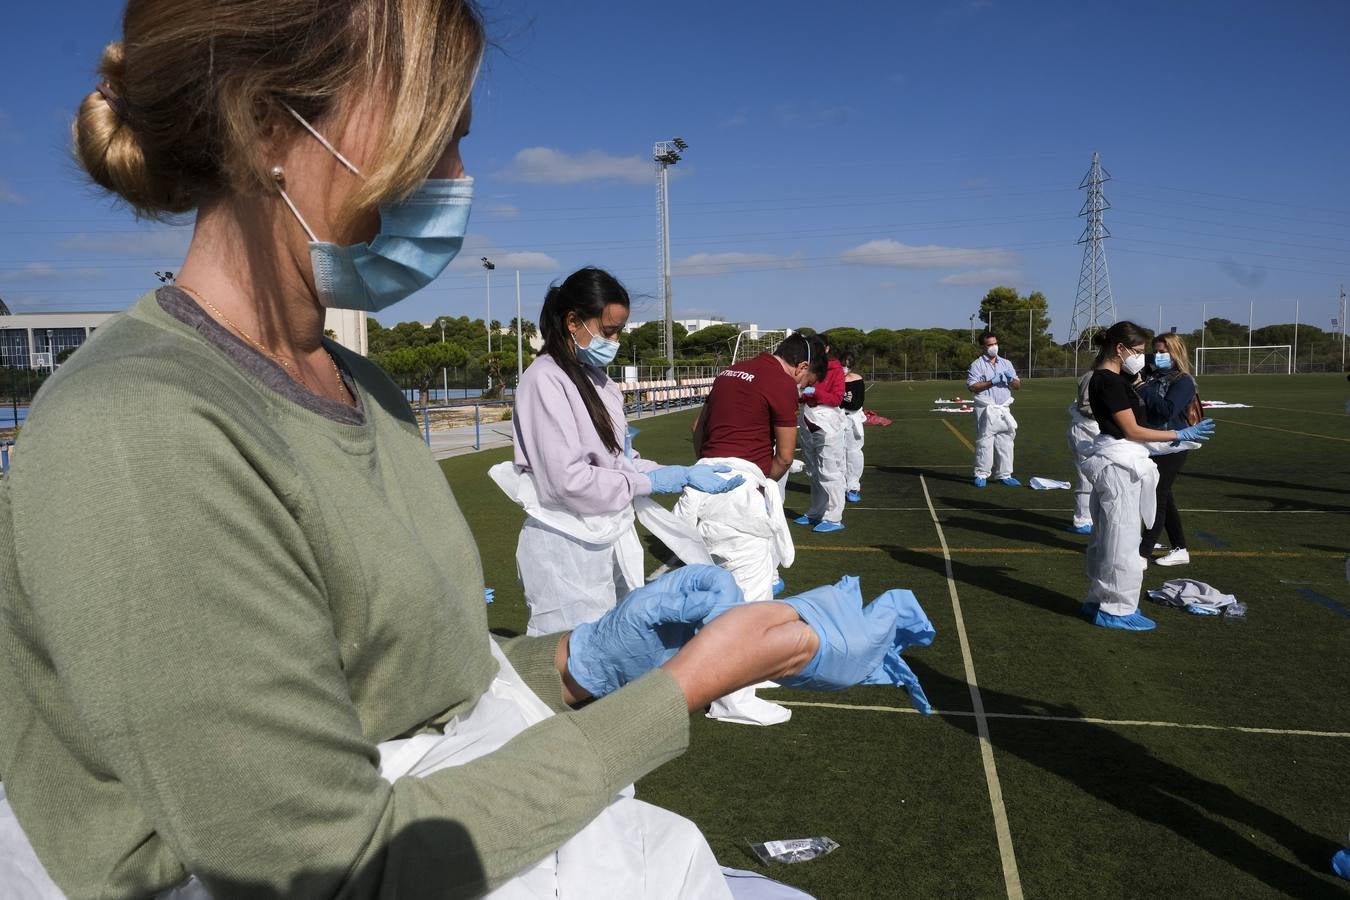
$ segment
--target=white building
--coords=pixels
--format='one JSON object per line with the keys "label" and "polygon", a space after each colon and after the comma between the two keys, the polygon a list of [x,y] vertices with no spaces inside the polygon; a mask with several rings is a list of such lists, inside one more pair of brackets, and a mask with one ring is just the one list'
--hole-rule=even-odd
{"label": "white building", "polygon": [[61,312],[49,313],[0,315],[0,366],[33,369],[43,369],[53,367],[56,357],[64,351],[81,346],[93,331],[117,313],[110,312]]}

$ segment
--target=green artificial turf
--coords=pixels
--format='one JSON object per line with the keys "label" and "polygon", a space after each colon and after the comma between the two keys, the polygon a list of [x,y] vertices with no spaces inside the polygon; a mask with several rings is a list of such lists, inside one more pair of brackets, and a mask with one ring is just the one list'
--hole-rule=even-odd
{"label": "green artificial turf", "polygon": [[[1206,619],[1143,602],[1160,627],[1144,635],[1093,629],[1076,615],[1086,588],[1082,553],[1088,538],[1068,532],[1071,493],[971,485],[971,453],[953,430],[973,442],[973,416],[930,412],[934,398],[966,394],[963,383],[913,382],[868,386],[869,406],[895,421],[889,428],[868,428],[862,503],[847,506],[844,532],[821,536],[796,527],[797,563],[783,573],[791,592],[857,574],[868,597],[897,586],[914,590],[939,631],[934,646],[907,653],[938,713],[927,718],[911,713],[904,692],[869,686],[824,696],[777,689],[764,697],[798,705],[786,725],[760,729],[694,718],[690,752],[639,782],[639,796],[697,821],[724,865],[762,870],[746,841],[826,835],[842,846],[827,858],[767,871],[820,897],[1006,897],[989,793],[939,535],[929,513],[926,486],[945,537],[1022,885],[1027,897],[1345,897],[1347,885],[1329,874],[1329,859],[1350,828],[1350,672],[1350,428],[1343,375],[1202,377],[1202,397],[1251,404],[1251,409],[1216,410],[1217,436],[1189,459],[1176,487],[1192,555],[1191,566],[1148,570],[1146,589],[1174,577],[1193,577],[1235,594],[1250,607],[1245,623]],[[510,456],[505,449],[449,459],[442,464],[473,529],[496,597],[489,622],[502,633],[522,631],[527,615],[515,576],[514,543],[523,516],[484,475],[488,466]],[[1028,380],[1017,398],[1016,474],[1073,480],[1065,436],[1071,379]],[[688,411],[643,419],[637,446],[648,457],[671,463],[692,462]],[[788,510],[804,510],[807,484],[797,475],[788,494]],[[664,561],[663,549],[650,541],[652,568]],[[1289,731],[1336,732],[1340,737],[1278,733]]]}

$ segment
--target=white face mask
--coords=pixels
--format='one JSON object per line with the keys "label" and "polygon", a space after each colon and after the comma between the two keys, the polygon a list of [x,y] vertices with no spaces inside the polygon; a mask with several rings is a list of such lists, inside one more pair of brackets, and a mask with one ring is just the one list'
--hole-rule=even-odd
{"label": "white face mask", "polygon": [[999,349],[997,343],[992,345],[988,345],[985,349],[985,353],[990,357],[997,357]]}
{"label": "white face mask", "polygon": [[1145,353],[1136,353],[1128,357],[1123,358],[1121,364],[1122,371],[1130,375],[1135,375],[1143,368],[1145,361]]}

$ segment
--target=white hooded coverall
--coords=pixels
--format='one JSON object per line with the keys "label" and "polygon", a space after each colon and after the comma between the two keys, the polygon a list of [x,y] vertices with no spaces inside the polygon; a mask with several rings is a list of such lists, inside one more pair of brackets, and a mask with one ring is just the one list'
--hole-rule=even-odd
{"label": "white hooded coverall", "polygon": [[866,414],[862,409],[853,411],[844,411],[845,424],[844,433],[844,441],[846,461],[846,491],[860,492],[860,482],[864,465],[865,422]]}
{"label": "white hooded coverall", "polygon": [[[1014,442],[1018,425],[1010,410],[1013,401],[1010,388],[1002,385],[994,385],[976,394],[973,402],[977,434],[975,446],[974,475],[979,478],[1002,480],[1013,475],[1014,455]],[[969,387],[980,381],[987,381],[1000,374],[1016,379],[1015,370],[1010,362],[1000,357],[981,356],[972,363],[968,372],[967,383]]]}
{"label": "white hooded coverall", "polygon": [[1094,524],[1090,505],[1091,501],[1092,485],[1084,471],[1083,465],[1093,451],[1093,443],[1100,433],[1100,427],[1094,418],[1084,416],[1076,402],[1071,404],[1068,409],[1071,421],[1067,434],[1068,442],[1073,457],[1076,474],[1074,486],[1074,510],[1072,523],[1075,528]]}
{"label": "white hooded coverall", "polygon": [[1129,616],[1138,610],[1146,562],[1139,554],[1141,523],[1145,527],[1151,526],[1156,514],[1156,490],[1158,471],[1150,456],[1150,445],[1101,434],[1093,441],[1091,454],[1083,464],[1083,472],[1092,484],[1091,512],[1094,529],[1087,550],[1088,604],[1099,604],[1102,612],[1115,616]]}
{"label": "white hooded coverall", "polygon": [[[811,482],[811,502],[806,514],[808,518],[835,523],[841,522],[844,508],[846,469],[844,439],[844,431],[847,426],[844,412],[837,407],[818,405],[814,406],[804,405],[799,412],[799,433],[806,470]],[[819,430],[808,428],[808,422]]]}

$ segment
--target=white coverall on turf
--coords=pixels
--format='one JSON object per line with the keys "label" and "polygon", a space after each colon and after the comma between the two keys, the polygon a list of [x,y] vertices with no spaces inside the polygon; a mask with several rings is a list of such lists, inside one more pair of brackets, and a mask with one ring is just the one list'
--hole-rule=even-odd
{"label": "white coverall on turf", "polygon": [[[1014,442],[1018,425],[1010,410],[1013,401],[1010,388],[1003,385],[996,385],[976,394],[973,401],[976,430],[974,476],[980,478],[1001,480],[1013,475],[1014,457]],[[1000,357],[981,356],[972,363],[968,372],[967,383],[969,388],[979,381],[988,381],[1001,374],[1011,379],[1016,379],[1015,370],[1010,362]]]}
{"label": "white coverall on turf", "polygon": [[505,461],[489,469],[490,478],[529,515],[520,533],[517,551],[517,567],[531,613],[526,632],[532,636],[567,631],[584,622],[596,621],[632,590],[645,584],[644,552],[633,522],[638,519],[686,564],[713,564],[697,532],[651,499],[640,496],[618,512],[581,514],[542,503],[532,475]]}
{"label": "white coverall on turf", "polygon": [[865,422],[866,414],[862,409],[853,411],[844,411],[845,424],[844,433],[844,440],[846,467],[846,491],[859,492],[864,463]]}
{"label": "white coverall on turf", "polygon": [[1138,610],[1146,563],[1139,553],[1141,527],[1151,527],[1156,515],[1156,491],[1158,471],[1150,456],[1149,445],[1101,434],[1093,442],[1091,455],[1083,464],[1083,470],[1092,485],[1091,512],[1094,529],[1087,550],[1087,571],[1089,578],[1088,603],[1100,605],[1101,611],[1114,616],[1129,616]]}
{"label": "white coverall on turf", "polygon": [[[814,406],[804,405],[799,412],[799,434],[806,471],[810,479],[811,501],[806,514],[809,518],[834,523],[841,523],[844,507],[846,470],[844,440],[845,421],[844,412],[837,407],[820,405]],[[808,428],[808,422],[819,430]]]}
{"label": "white coverall on turf", "polygon": [[1074,486],[1074,510],[1072,523],[1075,528],[1094,524],[1090,507],[1092,486],[1084,471],[1083,466],[1092,451],[1093,443],[1100,433],[1100,427],[1094,418],[1082,414],[1076,401],[1068,407],[1071,421],[1067,434],[1069,446],[1073,456],[1076,475]]}
{"label": "white coverall on turf", "polygon": [[[544,898],[624,900],[736,900],[733,883],[749,897],[801,897],[800,893],[777,883],[726,877],[695,823],[663,809],[636,799],[631,785],[621,790],[591,822],[555,851],[485,896],[491,900],[540,900]],[[500,667],[491,684],[471,710],[452,719],[443,730],[378,744],[380,775],[388,781],[404,777],[423,778],[442,769],[463,765],[497,750],[528,727],[555,714],[528,687],[493,642],[492,651]],[[64,900],[64,893],[53,883],[15,819],[0,789],[0,895],[27,900]],[[182,884],[158,895],[157,900],[211,900],[207,887],[193,876]]]}
{"label": "white coverall on turf", "polygon": [[[714,563],[727,570],[737,582],[747,602],[770,600],[778,566],[791,567],[795,559],[795,548],[789,531],[776,481],[766,477],[759,466],[739,458],[711,457],[698,460],[700,465],[724,465],[732,469],[723,478],[742,475],[746,481],[740,486],[723,494],[711,494],[686,487],[674,508],[675,515],[697,531]],[[790,709],[759,699],[751,686],[714,701],[709,712],[710,718],[747,724],[771,725],[787,721],[791,715]]]}

